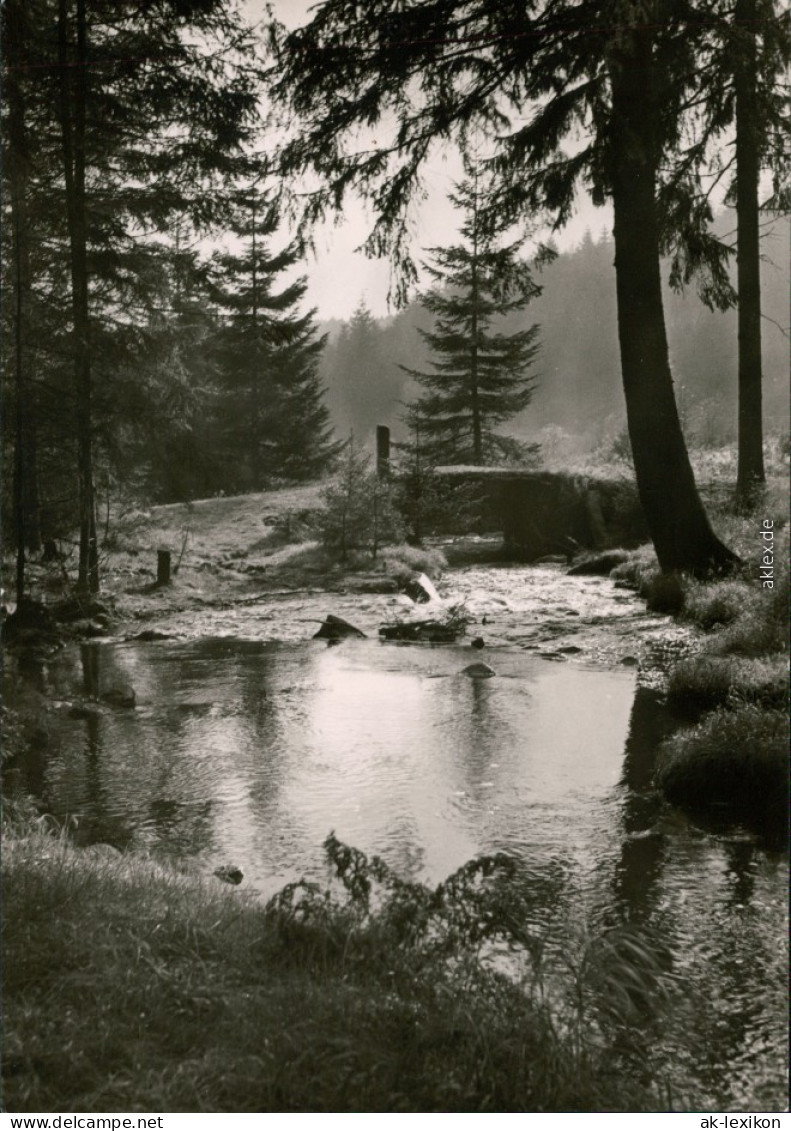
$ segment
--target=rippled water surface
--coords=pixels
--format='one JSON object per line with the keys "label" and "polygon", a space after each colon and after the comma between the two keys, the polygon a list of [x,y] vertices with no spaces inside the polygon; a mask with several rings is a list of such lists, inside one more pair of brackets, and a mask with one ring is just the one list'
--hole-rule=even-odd
{"label": "rippled water surface", "polygon": [[[785,1105],[785,968],[787,860],[740,830],[704,831],[662,804],[650,788],[655,746],[670,724],[655,690],[637,685],[634,669],[605,670],[552,662],[518,649],[487,649],[485,656],[497,674],[490,679],[473,679],[462,669],[479,658],[469,647],[402,647],[355,639],[332,648],[321,642],[285,643],[217,639],[174,642],[88,645],[50,661],[37,676],[64,704],[49,744],[13,769],[11,784],[35,793],[51,813],[77,818],[77,837],[192,859],[201,870],[232,862],[245,872],[245,883],[267,896],[290,879],[324,876],[322,842],[331,829],[341,840],[382,856],[403,874],[437,882],[476,853],[505,850],[516,853],[546,878],[546,905],[536,915],[595,928],[629,920],[646,927],[669,948],[688,1008],[668,1018],[654,1049],[674,1082],[726,1110],[777,1110]],[[134,710],[97,705],[102,693],[128,684],[137,691]],[[73,717],[69,704],[93,703]]]}

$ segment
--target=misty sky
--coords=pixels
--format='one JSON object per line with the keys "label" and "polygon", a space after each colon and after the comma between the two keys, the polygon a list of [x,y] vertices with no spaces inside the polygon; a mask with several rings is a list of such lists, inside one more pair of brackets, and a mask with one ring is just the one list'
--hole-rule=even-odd
{"label": "misty sky", "polygon": [[[390,279],[388,260],[370,260],[354,250],[363,241],[370,227],[364,205],[349,200],[339,226],[328,225],[316,235],[316,259],[310,258],[305,266],[308,282],[307,302],[317,308],[320,319],[348,318],[362,297],[374,315],[383,316],[389,313],[386,300]],[[453,151],[438,155],[422,170],[428,196],[416,214],[413,255],[419,259],[419,248],[453,242],[458,234],[455,212],[447,202],[447,194],[461,175],[460,161]],[[577,213],[565,230],[553,238],[562,250],[578,245],[589,228],[596,238],[602,228],[612,229],[610,208],[595,209],[587,199],[581,197]],[[298,26],[307,21],[311,7],[317,6],[310,0],[270,0],[276,17],[289,26]],[[252,21],[265,17],[266,0],[245,0],[244,9]],[[543,240],[549,236],[549,231],[541,233]]]}

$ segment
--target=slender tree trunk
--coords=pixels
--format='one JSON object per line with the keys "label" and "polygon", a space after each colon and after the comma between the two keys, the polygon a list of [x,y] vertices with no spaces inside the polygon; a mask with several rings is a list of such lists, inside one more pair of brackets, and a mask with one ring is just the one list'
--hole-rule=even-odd
{"label": "slender tree trunk", "polygon": [[251,269],[252,303],[253,351],[252,398],[253,447],[252,458],[253,481],[256,489],[261,489],[261,447],[260,428],[261,420],[260,365],[258,313],[257,242],[257,214],[254,190],[251,202]]}
{"label": "slender tree trunk", "polygon": [[661,290],[658,228],[656,212],[656,149],[653,125],[655,111],[652,87],[652,39],[648,26],[625,31],[611,67],[614,130],[610,143],[619,342],[629,430],[639,497],[662,571],[684,570],[701,576],[730,567],[737,559],[712,532],[697,490],[678,415],[670,369]]}
{"label": "slender tree trunk", "polygon": [[15,587],[18,606],[24,600],[26,579],[26,549],[34,551],[40,548],[40,526],[38,509],[35,432],[30,376],[29,329],[31,286],[29,244],[29,219],[28,208],[30,147],[26,119],[24,64],[31,34],[23,4],[17,0],[10,0],[3,14],[3,36],[8,67],[5,95],[8,109],[8,126],[6,154],[9,175],[12,242],[12,268],[14,303],[14,429],[13,522],[16,547],[16,568]]}
{"label": "slender tree trunk", "polygon": [[[19,212],[24,206],[16,182],[12,191],[14,246],[15,306],[14,346],[15,352],[15,437],[13,495],[13,507],[16,548],[16,575],[15,584],[17,608],[21,607],[25,594],[26,557],[25,484],[26,477],[25,424],[26,382],[25,323],[26,316],[25,301],[24,262],[26,242],[24,217]],[[17,169],[12,176],[17,182]]]}
{"label": "slender tree trunk", "polygon": [[25,536],[27,549],[32,553],[37,553],[42,549],[41,514],[38,468],[38,443],[37,430],[38,408],[30,372],[26,380],[27,406],[24,423],[25,437],[24,441],[25,455],[24,495],[23,502],[25,517]]}
{"label": "slender tree trunk", "polygon": [[76,0],[76,53],[71,66],[69,58],[68,0],[59,0],[58,15],[60,89],[60,121],[70,249],[76,404],[77,455],[80,523],[78,585],[79,591],[95,593],[99,591],[98,548],[96,534],[92,444],[92,385],[88,285],[85,173],[86,155],[87,43],[86,0]]}
{"label": "slender tree trunk", "polygon": [[756,0],[736,0],[735,16],[737,41],[735,50],[736,134],[737,281],[738,293],[738,379],[739,386],[737,494],[742,501],[752,503],[765,482],[763,455],[761,326],[758,189],[760,172],[757,97]]}
{"label": "slender tree trunk", "polygon": [[471,350],[470,367],[471,399],[473,434],[473,464],[483,464],[482,432],[478,380],[478,307],[479,297],[478,274],[478,236],[477,195],[477,170],[475,176],[475,196],[473,224],[473,249],[471,265],[472,301],[471,328]]}

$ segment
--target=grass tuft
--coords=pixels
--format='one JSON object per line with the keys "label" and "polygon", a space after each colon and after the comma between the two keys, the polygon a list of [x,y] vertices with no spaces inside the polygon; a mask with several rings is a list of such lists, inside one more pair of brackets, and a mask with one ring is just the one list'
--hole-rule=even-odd
{"label": "grass tuft", "polygon": [[676,713],[692,717],[723,707],[752,703],[772,709],[784,709],[788,702],[789,688],[788,663],[782,655],[759,659],[700,654],[682,660],[673,668],[668,677],[668,703]]}
{"label": "grass tuft", "polygon": [[751,704],[731,710],[721,709],[710,713],[696,726],[673,735],[660,748],[657,775],[657,781],[671,803],[693,809],[724,807],[736,817],[759,825],[764,829],[783,829],[787,824],[788,770],[788,719],[785,711],[771,710]]}
{"label": "grass tuft", "polygon": [[753,587],[743,580],[727,580],[707,583],[688,582],[685,594],[684,617],[706,631],[722,626],[730,624],[737,619],[745,605],[753,596]]}

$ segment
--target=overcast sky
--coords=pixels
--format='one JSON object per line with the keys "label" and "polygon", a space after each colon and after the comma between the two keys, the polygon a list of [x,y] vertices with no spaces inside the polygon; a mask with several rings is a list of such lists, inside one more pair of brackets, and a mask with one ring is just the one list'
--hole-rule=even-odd
{"label": "overcast sky", "polygon": [[[309,258],[306,265],[308,284],[307,300],[316,307],[320,318],[348,318],[362,297],[374,315],[383,316],[389,313],[386,300],[390,282],[390,268],[387,260],[370,260],[355,250],[362,242],[370,229],[370,220],[362,203],[353,203],[350,198],[339,226],[329,225],[316,234],[316,258]],[[419,248],[451,243],[457,236],[457,218],[446,196],[461,175],[461,166],[457,154],[449,152],[437,155],[422,171],[429,196],[416,215],[413,255],[419,260]],[[580,200],[577,214],[563,231],[554,237],[559,248],[564,250],[578,245],[588,229],[597,239],[602,228],[612,229],[610,208],[596,209],[584,197]],[[298,26],[308,21],[312,0],[271,0],[271,6],[277,18],[289,26]],[[265,0],[245,0],[244,8],[252,21],[265,16]]]}

